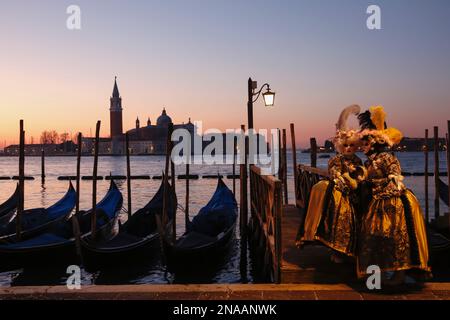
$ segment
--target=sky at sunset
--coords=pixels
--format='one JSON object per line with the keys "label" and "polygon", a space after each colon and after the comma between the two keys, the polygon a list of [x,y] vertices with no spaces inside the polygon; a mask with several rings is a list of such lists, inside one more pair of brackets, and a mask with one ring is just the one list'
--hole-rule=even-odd
{"label": "sky at sunset", "polygon": [[[124,110],[124,129],[132,128],[137,115],[143,124],[149,116],[154,123],[164,106],[175,123],[187,122],[188,118],[203,121],[203,128],[237,128],[247,122],[246,108],[247,80],[250,75],[261,85],[267,81],[276,93],[275,108],[265,108],[262,99],[255,104],[255,127],[260,128],[289,128],[289,123],[296,123],[296,139],[304,148],[312,135],[321,142],[334,134],[334,125],[343,107],[356,103],[364,108],[376,104],[384,105],[388,114],[388,125],[397,127],[407,136],[423,136],[424,129],[439,125],[443,134],[450,113],[450,0],[409,1],[311,0],[246,1],[240,0],[180,0],[140,1],[102,0],[8,1],[0,0],[0,110],[0,147],[18,142],[19,119],[24,119],[28,143],[32,135],[36,143],[43,130],[74,133],[81,131],[87,136],[97,120],[102,120],[102,136],[109,135],[109,102],[116,74]],[[381,30],[368,30],[366,9],[371,3],[381,7]],[[81,30],[68,30],[66,7],[76,3],[81,9]]]}

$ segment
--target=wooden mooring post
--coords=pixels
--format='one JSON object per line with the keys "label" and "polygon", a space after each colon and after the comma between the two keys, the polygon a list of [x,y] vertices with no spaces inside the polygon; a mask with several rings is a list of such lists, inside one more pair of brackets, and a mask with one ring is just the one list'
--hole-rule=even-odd
{"label": "wooden mooring post", "polygon": [[284,204],[288,204],[288,196],[287,175],[287,148],[286,133],[286,129],[282,129],[282,166],[283,170],[282,179],[283,186]]}
{"label": "wooden mooring post", "polygon": [[277,131],[278,135],[278,165],[279,163],[278,170],[278,178],[281,182],[283,179],[283,163],[282,156],[283,158],[282,141],[282,137],[281,139],[282,134],[280,129],[278,127]]}
{"label": "wooden mooring post", "polygon": [[168,192],[167,188],[169,171],[170,163],[170,154],[169,150],[170,148],[171,130],[172,126],[169,122],[167,137],[166,144],[166,149],[165,166],[163,174],[163,204],[162,225],[163,229],[167,222],[168,217],[167,216],[167,202]]}
{"label": "wooden mooring post", "polygon": [[45,171],[45,151],[46,150],[42,149],[41,154],[41,182],[43,186],[45,183],[45,176],[46,178]]}
{"label": "wooden mooring post", "polygon": [[189,203],[190,181],[189,177],[190,173],[190,166],[189,161],[190,155],[188,155],[188,159],[186,163],[186,185],[185,204],[185,230],[189,229],[188,228],[189,222]]}
{"label": "wooden mooring post", "polygon": [[94,239],[96,235],[96,226],[97,216],[96,212],[97,196],[97,175],[98,163],[99,145],[99,141],[101,121],[97,121],[96,126],[95,140],[94,149],[94,158],[93,173],[93,177],[92,182],[93,180],[92,199],[92,204],[91,227],[91,238]]}
{"label": "wooden mooring post", "polygon": [[[161,229],[162,227],[162,232],[166,232],[165,227],[168,221],[168,202],[169,174],[169,170],[171,170],[171,185],[170,187],[175,189],[175,178],[174,165],[171,159],[172,143],[171,139],[173,131],[173,123],[169,123],[168,128],[167,138],[166,145],[166,149],[165,168],[163,178],[163,211],[162,224]],[[172,221],[172,241],[175,242],[176,238],[176,213]]]}
{"label": "wooden mooring post", "polygon": [[311,167],[317,167],[317,143],[316,138],[312,137],[314,138],[310,138],[310,142],[311,150],[310,154],[311,160]]}
{"label": "wooden mooring post", "polygon": [[[175,174],[176,176],[175,169],[175,165],[173,161],[171,159],[171,186],[173,189],[174,193],[176,192],[175,179]],[[176,213],[173,218],[172,229],[172,239],[175,243],[176,237]],[[173,146],[173,142],[171,142],[171,147],[170,151],[172,151]]]}
{"label": "wooden mooring post", "polygon": [[233,139],[233,157],[232,174],[233,175],[232,182],[233,193],[235,196],[236,192],[236,176],[235,178],[236,172],[236,157],[237,139],[235,136]]}
{"label": "wooden mooring post", "polygon": [[[448,197],[450,198],[450,140],[450,120],[448,120],[447,123],[447,133],[446,137],[447,161],[447,182],[449,193]],[[450,218],[450,200],[449,201],[449,207],[448,205],[449,213],[449,220]],[[450,221],[449,222],[449,227],[450,225]]]}
{"label": "wooden mooring post", "polygon": [[292,157],[294,181],[294,195],[298,194],[297,193],[297,162],[296,149],[295,130],[294,123],[291,123],[290,126],[291,139],[292,149]]}
{"label": "wooden mooring post", "polygon": [[25,194],[24,190],[25,174],[24,170],[25,166],[25,158],[24,151],[25,140],[24,121],[20,120],[19,146],[19,199],[17,208],[16,221],[16,237],[19,242],[21,240],[22,222],[21,218],[24,210],[24,200]]}
{"label": "wooden mooring post", "polygon": [[79,205],[80,199],[80,178],[81,164],[82,144],[82,133],[80,132],[78,133],[77,142],[77,154],[76,175],[76,193],[77,191],[76,198],[76,214],[78,214],[80,209]]}
{"label": "wooden mooring post", "polygon": [[127,131],[125,135],[126,149],[126,155],[127,175],[127,200],[128,204],[127,208],[128,214],[128,218],[130,218],[132,213],[132,204],[131,183],[131,175],[130,156],[129,139],[129,135]]}
{"label": "wooden mooring post", "polygon": [[240,231],[241,239],[245,235],[246,231],[247,224],[248,218],[248,196],[247,192],[248,188],[247,181],[247,160],[248,146],[246,137],[245,132],[245,125],[241,125],[241,129],[243,136],[243,150],[241,150],[241,158],[243,152],[243,159],[241,159],[240,170]]}
{"label": "wooden mooring post", "polygon": [[82,134],[83,133],[79,132],[77,138],[77,152],[76,175],[76,197],[75,214],[71,217],[72,222],[72,226],[75,237],[75,243],[77,254],[82,259],[81,246],[81,233],[78,221],[80,209],[80,194],[81,190],[80,185],[80,168],[81,164],[82,144]]}
{"label": "wooden mooring post", "polygon": [[424,189],[425,195],[425,211],[426,223],[429,223],[429,162],[429,154],[428,141],[428,137],[429,133],[427,128],[425,131],[424,151],[425,159],[424,173],[425,171],[425,191]]}
{"label": "wooden mooring post", "polygon": [[440,207],[439,186],[439,131],[437,126],[435,126],[434,129],[434,175],[435,189],[434,208],[435,214],[435,218],[438,218],[440,214]]}

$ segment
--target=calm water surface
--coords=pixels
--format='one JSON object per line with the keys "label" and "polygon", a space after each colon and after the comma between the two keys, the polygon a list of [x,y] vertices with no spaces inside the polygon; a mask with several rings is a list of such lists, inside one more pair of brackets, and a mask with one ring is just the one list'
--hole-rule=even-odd
{"label": "calm water surface", "polygon": [[[146,265],[104,270],[96,273],[82,272],[82,284],[165,283],[235,283],[256,281],[253,276],[251,260],[247,259],[247,270],[240,270],[240,258],[241,254],[238,230],[236,230],[236,239],[223,264],[210,270],[204,270],[193,275],[183,276],[167,272],[158,259]],[[27,176],[35,176],[35,181],[25,181],[25,208],[47,207],[61,198],[67,190],[68,182],[56,180],[59,175],[75,175],[76,165],[76,157],[46,157],[46,179],[45,186],[41,186],[40,173],[41,168],[40,157],[26,158],[25,172]],[[23,285],[42,285],[65,284],[67,277],[65,268],[47,268],[28,270],[22,269],[0,273],[0,286]],[[206,204],[216,187],[216,179],[190,180],[190,214],[191,218]],[[131,158],[131,170],[133,175],[160,175],[164,167],[164,156],[138,156]],[[132,180],[132,206],[134,211],[146,204],[155,193],[161,182],[160,180]],[[98,175],[126,175],[126,162],[124,157],[100,157]],[[424,158],[423,153],[398,153],[403,170],[409,172],[424,172]],[[219,165],[211,166],[191,165],[190,174],[232,174],[231,165]],[[18,158],[0,157],[0,176],[9,176],[16,175],[18,171]],[[423,206],[424,200],[424,177],[405,177],[405,183],[416,193]],[[80,203],[81,209],[89,209],[91,205],[92,181],[82,181]],[[0,204],[15,190],[16,181],[0,181]],[[291,162],[292,154],[288,153],[289,202],[294,202],[293,170]],[[179,204],[184,207],[185,203],[185,180],[176,180],[176,188]],[[82,158],[81,175],[92,175],[93,157]],[[177,217],[177,235],[184,233],[184,214],[179,209]],[[98,181],[98,201],[105,194],[109,186],[109,181]],[[434,179],[429,177],[430,193],[430,216],[433,216]],[[124,197],[124,208],[127,208],[126,184],[124,180],[120,180],[116,182]],[[297,158],[300,163],[309,164],[309,154],[298,153]],[[446,171],[446,162],[445,153],[441,152],[440,157],[441,171]],[[328,159],[318,159],[318,167],[326,167]],[[185,170],[183,166],[176,166],[176,174],[184,174]],[[430,172],[433,167],[433,154],[430,153]],[[225,183],[232,189],[232,180],[224,179]],[[123,209],[120,219],[126,221],[126,213]],[[239,196],[239,184],[237,180],[235,193]],[[446,206],[441,202],[441,210],[447,210]],[[441,178],[446,181],[446,177]]]}

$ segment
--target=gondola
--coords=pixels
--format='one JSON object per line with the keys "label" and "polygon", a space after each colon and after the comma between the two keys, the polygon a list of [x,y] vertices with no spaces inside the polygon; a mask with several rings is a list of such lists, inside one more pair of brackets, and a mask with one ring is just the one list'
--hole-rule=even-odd
{"label": "gondola", "polygon": [[[69,187],[63,198],[53,205],[47,208],[38,208],[26,210],[21,214],[21,232],[20,237],[24,240],[29,239],[43,233],[49,229],[55,224],[67,218],[71,213],[75,206],[76,198],[76,192],[71,182],[69,183]],[[0,242],[13,241],[16,237],[16,223],[17,216],[13,216],[7,223],[0,225]]]}
{"label": "gondola", "polygon": [[[156,214],[161,216],[163,208],[164,178],[158,190],[151,200],[143,207],[130,216],[126,222],[119,227],[119,231],[112,239],[104,239],[100,241],[93,240],[90,236],[83,238],[81,242],[83,259],[84,265],[89,269],[100,269],[103,267],[114,266],[138,260],[143,262],[152,260],[160,250],[160,234],[158,230],[156,219]],[[170,227],[175,216],[177,208],[177,198],[174,190],[171,185],[167,182],[168,192],[168,218],[165,227]]]}
{"label": "gondola", "polygon": [[[89,236],[91,231],[91,223],[92,209],[87,211],[80,211],[78,218],[75,215],[56,224],[47,232],[33,238],[19,242],[15,241],[11,241],[7,243],[0,244],[0,263],[2,268],[35,265],[80,263],[76,250],[76,241],[73,229],[73,223],[72,219],[76,219],[76,223],[79,227],[81,239]],[[118,214],[122,208],[123,198],[115,183],[112,180],[110,187],[104,198],[96,205],[97,221],[97,234],[101,237],[110,237],[114,229],[117,219]]]}
{"label": "gondola", "polygon": [[0,204],[0,225],[4,225],[6,223],[11,219],[15,212],[17,208],[19,197],[19,188],[18,183],[14,192],[4,203]]}
{"label": "gondola", "polygon": [[175,242],[171,241],[172,236],[168,230],[164,234],[164,248],[169,268],[175,269],[186,268],[192,265],[198,265],[198,262],[208,262],[221,257],[229,246],[234,236],[237,217],[237,203],[233,194],[220,177],[216,189],[210,200],[188,224],[186,232],[178,239]]}

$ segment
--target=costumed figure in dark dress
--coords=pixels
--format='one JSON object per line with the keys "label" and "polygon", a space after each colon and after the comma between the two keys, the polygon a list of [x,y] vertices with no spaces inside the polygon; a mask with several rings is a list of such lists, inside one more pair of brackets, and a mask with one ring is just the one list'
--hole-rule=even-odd
{"label": "costumed figure in dark dress", "polygon": [[[394,128],[387,128],[385,121],[386,115],[382,106],[376,106],[358,116],[361,128],[362,148],[368,159],[365,165],[368,173],[367,183],[371,191],[362,216],[361,227],[358,238],[357,261],[357,273],[360,278],[366,276],[367,267],[375,265],[379,267],[386,284],[396,285],[405,282],[405,270],[416,269],[429,273],[427,239],[424,218],[418,201],[414,194],[404,186],[399,161],[392,152],[388,152],[389,148],[399,143],[402,138],[402,133]],[[393,271],[392,277],[388,278],[389,271]]]}
{"label": "costumed figure in dark dress", "polygon": [[[358,132],[347,127],[347,119],[352,114],[357,115],[361,109],[358,105],[353,105],[343,109],[336,127],[337,131],[333,141],[338,154],[328,161],[329,179],[323,180],[314,185],[311,191],[305,222],[303,236],[300,243],[310,241],[319,241],[338,253],[348,256],[354,256],[356,243],[357,225],[357,214],[355,204],[357,198],[355,192],[360,180],[364,179],[365,170],[361,160],[355,153],[358,149],[360,142]],[[334,254],[331,258],[336,262],[340,262],[339,254]]]}

